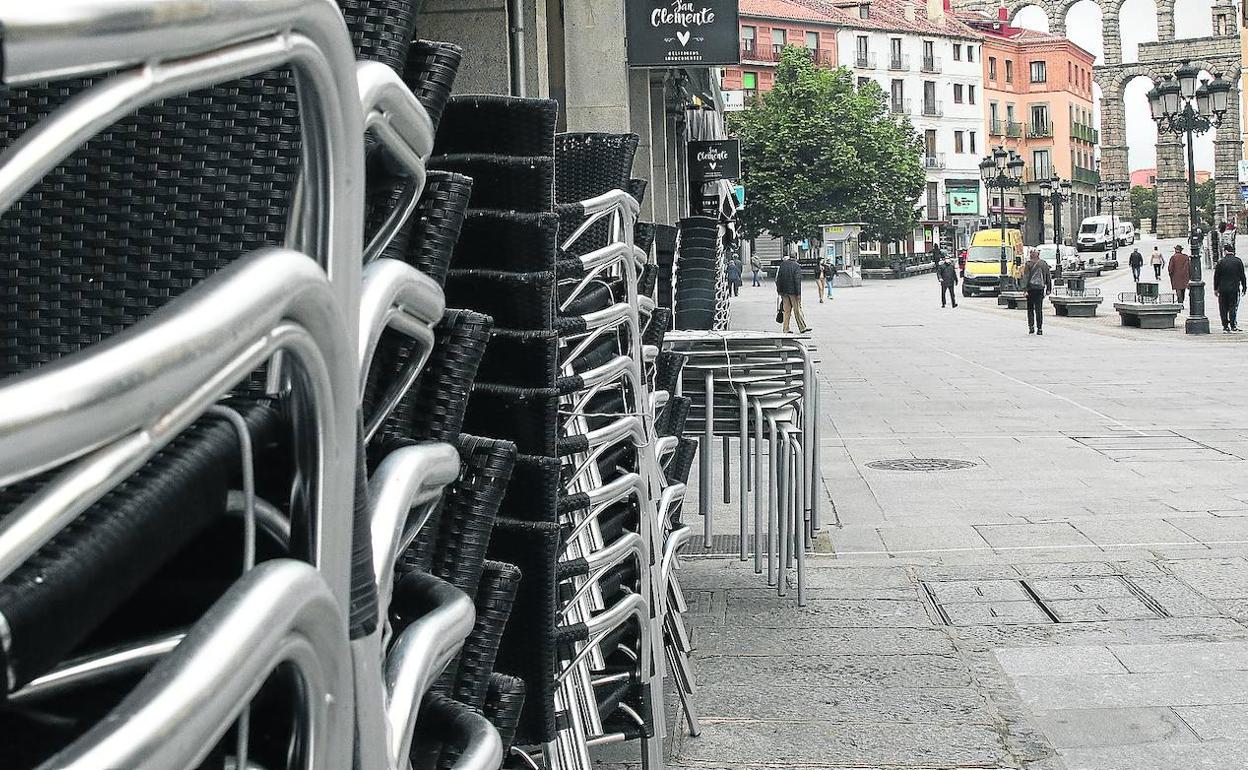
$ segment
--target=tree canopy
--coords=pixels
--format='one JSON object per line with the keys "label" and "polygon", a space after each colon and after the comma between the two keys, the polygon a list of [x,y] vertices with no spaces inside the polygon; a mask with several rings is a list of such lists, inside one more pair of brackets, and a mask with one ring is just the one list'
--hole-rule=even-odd
{"label": "tree canopy", "polygon": [[1130,191],[1131,213],[1132,220],[1137,228],[1141,227],[1141,222],[1148,222],[1154,227],[1157,215],[1157,198],[1155,188],[1137,185],[1132,187]]}
{"label": "tree canopy", "polygon": [[926,184],[921,160],[921,141],[908,118],[890,115],[883,90],[872,80],[858,87],[851,72],[844,68],[830,69],[816,66],[805,50],[791,45],[782,51],[774,86],[754,107],[730,115],[730,129],[742,142],[743,181],[749,202],[744,212],[746,233],[753,236],[765,231],[790,239],[819,238],[819,224],[863,221],[866,237],[887,241],[896,240],[910,232],[917,222],[916,203]]}

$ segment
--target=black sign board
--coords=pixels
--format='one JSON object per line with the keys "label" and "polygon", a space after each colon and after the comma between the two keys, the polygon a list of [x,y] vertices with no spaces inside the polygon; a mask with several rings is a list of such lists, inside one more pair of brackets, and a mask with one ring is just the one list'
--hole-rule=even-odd
{"label": "black sign board", "polygon": [[733,180],[740,178],[740,142],[736,139],[691,141],[687,144],[687,160],[688,176],[691,182],[706,182],[726,179]]}
{"label": "black sign board", "polygon": [[627,63],[631,67],[721,66],[739,64],[738,0],[624,0],[626,9],[627,45]]}

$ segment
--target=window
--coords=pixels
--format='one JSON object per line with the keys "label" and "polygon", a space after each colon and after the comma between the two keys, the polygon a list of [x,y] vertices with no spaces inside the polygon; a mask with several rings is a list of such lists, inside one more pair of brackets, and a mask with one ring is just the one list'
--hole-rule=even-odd
{"label": "window", "polygon": [[1075,79],[1076,85],[1078,81],[1076,77],[1077,73],[1074,69],[1072,63],[1068,61],[1068,80]]}
{"label": "window", "polygon": [[1050,123],[1048,109],[1048,105],[1034,105],[1030,107],[1030,117],[1034,136],[1046,136],[1050,131]]}
{"label": "window", "polygon": [[1005,83],[1012,83],[1014,78],[1013,71],[1013,61],[1007,59],[1005,62]]}
{"label": "window", "polygon": [[869,8],[869,4],[860,4],[858,7],[858,14],[859,18],[864,19],[870,18]]}
{"label": "window", "polygon": [[927,157],[936,157],[937,135],[936,129],[929,129],[925,131],[924,141],[925,153]]}
{"label": "window", "polygon": [[1030,64],[1030,83],[1043,83],[1047,82],[1046,62],[1042,60],[1038,61],[1032,61]]}
{"label": "window", "polygon": [[954,103],[959,104],[963,104],[964,88],[963,84],[954,84],[953,89],[954,99]]}
{"label": "window", "polygon": [[953,61],[962,61],[962,44],[953,44]]}
{"label": "window", "polygon": [[1032,168],[1036,179],[1041,179],[1053,177],[1053,170],[1049,150],[1033,150]]}
{"label": "window", "polygon": [[989,57],[988,65],[989,80],[997,80],[997,57]]}
{"label": "window", "polygon": [[894,112],[900,112],[904,111],[904,81],[897,79],[891,80],[890,90],[892,107]]}
{"label": "window", "polygon": [[890,53],[891,61],[895,63],[900,63],[902,56],[902,39],[898,37],[890,38]]}
{"label": "window", "polygon": [[757,31],[755,27],[751,26],[743,26],[741,29],[741,34],[742,48],[743,52],[752,52],[755,50],[756,36]]}
{"label": "window", "polygon": [[969,144],[968,152],[971,154],[976,154],[977,152],[976,143],[976,132],[971,130],[968,134]]}
{"label": "window", "polygon": [[771,32],[773,45],[776,46],[782,47],[786,44],[787,40],[786,30],[782,29],[775,29],[773,28]]}
{"label": "window", "polygon": [[960,154],[964,153],[965,149],[964,144],[964,132],[959,130],[954,132],[954,147],[955,153]]}
{"label": "window", "polygon": [[999,105],[996,101],[989,104],[989,110],[990,120],[994,127],[994,129],[999,121]]}
{"label": "window", "polygon": [[967,62],[975,62],[975,49],[973,45],[968,44],[966,48],[967,58]]}
{"label": "window", "polygon": [[867,83],[871,82],[871,78],[861,76],[857,78],[857,84],[859,89],[863,88]]}
{"label": "window", "polygon": [[756,73],[750,72],[744,72],[742,76],[742,86],[744,94],[747,98],[755,96],[757,92],[757,77]]}
{"label": "window", "polygon": [[856,62],[857,66],[862,67],[868,66],[868,37],[864,35],[859,35],[856,39]]}
{"label": "window", "polygon": [[928,182],[927,187],[927,214],[930,219],[936,219],[939,215],[939,182]]}
{"label": "window", "polygon": [[972,104],[976,103],[976,85],[967,85],[967,103]]}

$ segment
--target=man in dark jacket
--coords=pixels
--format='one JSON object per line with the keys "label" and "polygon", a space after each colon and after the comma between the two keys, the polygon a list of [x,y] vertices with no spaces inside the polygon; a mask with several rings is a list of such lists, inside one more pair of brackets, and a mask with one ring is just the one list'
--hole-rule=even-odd
{"label": "man in dark jacket", "polygon": [[775,282],[783,313],[783,329],[784,333],[790,333],[790,319],[795,315],[800,333],[806,333],[810,330],[804,319],[801,306],[801,286],[802,278],[800,265],[791,252],[781,263],[777,271]]}
{"label": "man in dark jacket", "polygon": [[1133,281],[1139,282],[1141,272],[1144,262],[1143,257],[1138,248],[1135,248],[1130,255],[1129,260],[1129,264],[1133,277]]}
{"label": "man in dark jacket", "polygon": [[941,298],[942,308],[946,307],[946,292],[949,299],[952,303],[953,309],[957,307],[955,288],[958,282],[958,274],[950,259],[946,259],[937,267],[937,276],[941,285]]}
{"label": "man in dark jacket", "polygon": [[1044,297],[1050,293],[1052,288],[1050,269],[1047,262],[1041,259],[1039,250],[1033,248],[1030,252],[1028,261],[1023,268],[1020,278],[1021,287],[1027,294],[1027,313],[1029,333],[1042,335],[1043,309]]}
{"label": "man in dark jacket", "polygon": [[1233,244],[1227,243],[1221,260],[1217,263],[1213,278],[1213,286],[1218,296],[1220,315],[1224,333],[1238,332],[1237,321],[1237,309],[1241,293],[1248,293],[1248,283],[1243,262],[1235,255]]}

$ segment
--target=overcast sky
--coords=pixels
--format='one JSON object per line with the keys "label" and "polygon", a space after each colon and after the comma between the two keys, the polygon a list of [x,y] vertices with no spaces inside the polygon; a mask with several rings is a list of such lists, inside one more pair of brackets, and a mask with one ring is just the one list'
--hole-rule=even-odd
{"label": "overcast sky", "polygon": [[[1137,78],[1128,86],[1126,95],[1127,137],[1129,148],[1129,163],[1132,170],[1155,167],[1156,128],[1151,120],[1146,95],[1151,86],[1145,78]],[[1137,47],[1139,43],[1157,40],[1156,12],[1153,0],[1126,0],[1120,13],[1123,59],[1124,63],[1138,62]],[[1083,0],[1070,10],[1067,20],[1068,35],[1076,43],[1097,55],[1097,64],[1102,63],[1101,14],[1099,7],[1090,0]],[[1211,0],[1183,0],[1181,12],[1175,14],[1176,37],[1180,39],[1212,35]],[[1023,10],[1016,18],[1016,23],[1023,27],[1048,31],[1048,21],[1042,8],[1033,6]],[[1213,131],[1196,141],[1196,164],[1199,169],[1213,170]],[[1098,119],[1100,91],[1096,89]]]}

